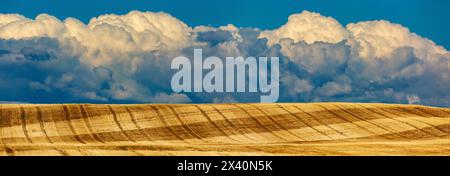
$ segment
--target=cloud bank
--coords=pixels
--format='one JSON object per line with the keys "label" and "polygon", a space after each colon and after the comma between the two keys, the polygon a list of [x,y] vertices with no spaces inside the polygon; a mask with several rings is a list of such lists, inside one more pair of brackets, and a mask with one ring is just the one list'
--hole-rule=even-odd
{"label": "cloud bank", "polygon": [[186,103],[259,102],[259,96],[250,94],[189,93],[185,94],[174,94],[169,86],[174,70],[170,70],[170,62],[175,56],[185,55],[188,59],[192,57],[193,48],[202,48],[204,57],[211,55],[223,58],[227,56],[280,56],[280,102],[303,102],[326,101],[412,103],[450,107],[450,54],[447,50],[431,41],[412,32],[406,27],[386,21],[367,21],[349,24],[345,27],[333,18],[307,11],[291,15],[285,25],[273,30],[262,30],[255,28],[240,28],[230,25],[220,27],[200,26],[192,27],[166,13],[143,12],[133,11],[125,15],[104,15],[91,19],[89,23],[85,24],[74,18],[68,18],[62,21],[50,15],[42,14],[32,20],[16,14],[0,14],[0,100],[39,103],[77,102],[112,103]]}

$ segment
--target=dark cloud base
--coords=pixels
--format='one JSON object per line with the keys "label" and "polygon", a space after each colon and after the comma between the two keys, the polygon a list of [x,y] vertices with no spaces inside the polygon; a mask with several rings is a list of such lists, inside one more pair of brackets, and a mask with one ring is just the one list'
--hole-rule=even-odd
{"label": "dark cloud base", "polygon": [[[254,29],[242,29],[238,32],[242,37],[241,41],[233,40],[230,32],[219,30],[198,34],[201,41],[208,42],[208,46],[202,46],[205,57],[212,55],[224,58],[228,54],[221,44],[228,42],[244,56],[280,56],[280,95],[279,102],[372,102],[395,103],[408,103],[408,97],[420,97],[420,104],[449,107],[450,97],[448,91],[450,81],[448,77],[448,60],[443,58],[437,64],[418,59],[411,48],[399,48],[395,50],[392,58],[382,59],[363,59],[356,56],[344,41],[336,44],[318,42],[311,44],[300,42],[296,43],[289,39],[282,41],[283,45],[303,52],[294,58],[290,58],[281,52],[281,46],[277,44],[270,47],[266,45],[267,39],[257,39],[259,31]],[[259,102],[259,94],[232,93],[189,93],[185,95],[190,99],[180,95],[181,101],[171,95],[170,81],[174,70],[170,70],[170,61],[174,54],[149,52],[137,53],[129,53],[128,58],[139,56],[144,59],[133,74],[126,74],[124,70],[128,69],[131,61],[117,59],[113,65],[97,67],[81,62],[85,59],[82,55],[69,51],[71,47],[49,38],[33,38],[24,40],[0,40],[0,99],[4,101],[39,103],[158,103],[169,102],[173,103],[182,102],[205,103],[242,102]],[[129,89],[128,80],[131,80],[143,88],[143,98],[130,96],[125,98],[118,98],[113,93],[121,90],[125,92]],[[183,48],[181,54],[191,57],[193,47]]]}

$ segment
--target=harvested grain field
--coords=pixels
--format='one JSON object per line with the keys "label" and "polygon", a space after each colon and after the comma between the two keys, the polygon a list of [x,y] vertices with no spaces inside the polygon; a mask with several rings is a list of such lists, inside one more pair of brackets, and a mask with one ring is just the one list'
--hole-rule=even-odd
{"label": "harvested grain field", "polygon": [[0,105],[0,155],[169,155],[450,155],[450,109],[411,105],[344,103],[301,103],[287,104],[206,104],[170,105],[166,104],[156,105],[145,104],[133,105],[102,105],[80,104],[48,105],[27,104]]}

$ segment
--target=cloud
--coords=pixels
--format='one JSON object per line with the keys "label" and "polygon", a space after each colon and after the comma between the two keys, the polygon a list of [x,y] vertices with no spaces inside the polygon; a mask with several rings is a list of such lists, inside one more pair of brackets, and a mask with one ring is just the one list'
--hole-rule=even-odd
{"label": "cloud", "polygon": [[339,22],[334,19],[330,17],[325,17],[317,13],[309,12],[310,11],[305,11],[299,14],[295,14],[290,16],[287,23],[279,28],[275,30],[271,31],[263,31],[260,37],[266,38],[269,40],[267,44],[272,45],[278,43],[281,39],[285,38],[289,38],[294,40],[294,42],[304,41],[309,44],[317,42],[337,43],[348,38],[349,37],[349,33]]}
{"label": "cloud", "polygon": [[355,47],[358,47],[358,54],[364,58],[369,58],[376,57],[376,58],[389,57],[395,49],[403,47],[409,47],[414,48],[415,55],[424,59],[432,59],[433,55],[438,54],[444,54],[448,52],[442,47],[438,46],[433,42],[425,38],[423,38],[414,33],[410,32],[409,29],[398,24],[394,24],[383,20],[378,21],[361,22],[354,24],[349,24],[346,26],[352,37],[351,40],[355,40]]}
{"label": "cloud", "polygon": [[202,48],[204,57],[217,56],[221,58],[241,56],[275,56],[280,57],[280,102],[338,101],[363,102],[416,103],[450,107],[450,54],[447,50],[431,41],[410,31],[406,27],[386,21],[367,21],[349,24],[345,27],[333,18],[306,11],[290,16],[287,23],[274,30],[262,30],[255,28],[239,28],[231,24],[223,27],[198,26],[192,27],[166,13],[143,12],[133,11],[124,15],[104,15],[91,19],[87,25],[74,18],[68,18],[62,21],[50,15],[42,14],[32,20],[16,14],[0,14],[0,100],[38,103],[78,102],[159,103],[189,103],[252,102],[259,101],[259,95],[235,93],[200,93],[174,94],[170,87],[170,81],[174,71],[170,69],[171,58],[182,55],[192,59],[193,48]]}
{"label": "cloud", "polygon": [[413,104],[420,103],[420,97],[419,97],[416,95],[407,95],[407,100],[409,104]]}
{"label": "cloud", "polygon": [[190,37],[192,29],[182,22],[166,13],[141,12],[133,11],[125,15],[104,15],[94,18],[86,25],[74,18],[68,18],[62,21],[52,16],[45,14],[38,15],[34,20],[28,19],[19,15],[1,15],[0,20],[0,38],[5,39],[27,39],[41,37],[49,37],[63,43],[75,43],[80,48],[75,47],[71,49],[84,49],[76,52],[81,52],[85,55],[86,61],[98,66],[111,61],[111,57],[119,55],[125,52],[138,52],[149,51],[172,50],[181,48],[189,45],[191,39]]}
{"label": "cloud", "polygon": [[187,95],[174,93],[172,94],[158,93],[158,94],[151,98],[152,102],[167,103],[189,103],[192,101],[186,96]]}
{"label": "cloud", "polygon": [[307,79],[301,79],[295,75],[290,73],[287,73],[287,74],[282,77],[281,77],[280,81],[283,86],[284,84],[284,86],[286,90],[282,92],[288,95],[285,95],[285,97],[291,97],[294,99],[299,95],[303,93],[308,93],[315,88],[311,85],[310,81]]}

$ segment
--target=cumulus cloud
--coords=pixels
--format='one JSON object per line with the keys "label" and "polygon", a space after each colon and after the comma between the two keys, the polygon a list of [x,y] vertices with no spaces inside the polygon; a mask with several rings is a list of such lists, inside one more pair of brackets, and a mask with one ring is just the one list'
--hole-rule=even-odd
{"label": "cumulus cloud", "polygon": [[361,22],[354,24],[348,24],[347,27],[352,36],[351,40],[355,40],[355,47],[360,47],[357,51],[360,56],[364,58],[371,58],[375,57],[378,58],[388,57],[395,49],[403,47],[409,47],[414,48],[414,53],[419,57],[425,59],[432,59],[437,54],[444,54],[448,52],[442,47],[438,46],[433,42],[425,38],[423,38],[414,33],[410,32],[409,29],[398,24],[394,24],[383,20],[378,21]]}
{"label": "cumulus cloud", "polygon": [[141,12],[133,11],[125,15],[104,15],[94,18],[86,25],[74,18],[68,18],[62,21],[52,16],[45,14],[38,15],[34,20],[18,15],[1,15],[0,20],[0,38],[7,39],[27,39],[39,37],[47,37],[58,40],[59,42],[74,43],[74,49],[78,47],[83,50],[83,54],[87,60],[85,61],[98,66],[110,62],[113,56],[117,56],[125,52],[161,51],[162,50],[173,50],[188,46],[190,42],[192,29],[182,22],[166,13]]}
{"label": "cumulus cloud", "polygon": [[166,13],[143,12],[133,11],[124,15],[104,15],[92,18],[87,25],[74,18],[61,20],[43,13],[32,20],[16,14],[0,14],[0,100],[5,101],[35,102],[39,103],[78,102],[120,102],[140,103],[145,102],[168,103],[190,103],[252,102],[259,101],[259,96],[254,94],[202,93],[174,94],[170,87],[170,79],[175,70],[170,69],[171,58],[182,55],[192,59],[193,48],[202,48],[204,57],[213,56],[224,58],[228,56],[280,57],[280,102],[337,101],[366,102],[419,103],[430,105],[450,106],[450,54],[447,50],[431,41],[412,32],[406,27],[386,21],[367,21],[349,24],[345,27],[333,18],[307,11],[291,15],[285,25],[273,30],[262,30],[255,28],[239,28],[231,24],[223,27],[197,26],[190,26]]}
{"label": "cumulus cloud", "polygon": [[290,16],[287,23],[279,28],[275,30],[269,31],[263,31],[260,36],[269,39],[268,44],[271,45],[278,43],[281,39],[285,38],[289,38],[294,40],[295,42],[304,41],[309,44],[317,42],[337,43],[348,38],[349,33],[339,22],[332,18],[323,16],[317,13],[305,11],[299,14],[295,14]]}

